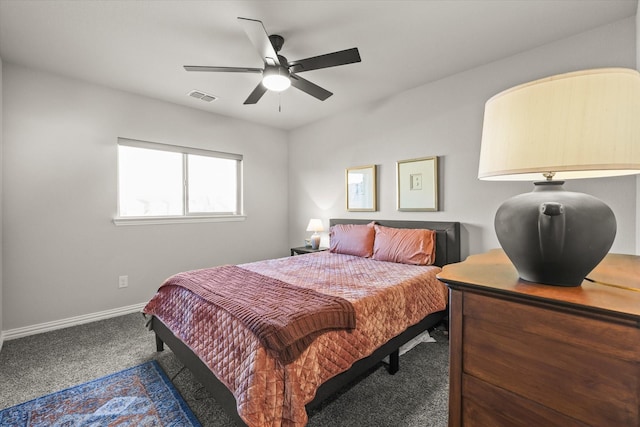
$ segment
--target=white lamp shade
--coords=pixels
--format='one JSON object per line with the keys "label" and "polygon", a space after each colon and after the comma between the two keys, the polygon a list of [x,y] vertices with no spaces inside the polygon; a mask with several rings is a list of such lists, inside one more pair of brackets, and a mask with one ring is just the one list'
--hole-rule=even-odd
{"label": "white lamp shade", "polygon": [[640,173],[640,73],[635,70],[619,68],[606,68],[562,74],[521,85],[497,94],[486,103],[485,109],[478,177],[485,180],[542,180],[544,173],[555,172],[554,180],[624,175]]}
{"label": "white lamp shade", "polygon": [[309,223],[306,230],[307,231],[319,232],[324,230],[321,219],[310,219]]}

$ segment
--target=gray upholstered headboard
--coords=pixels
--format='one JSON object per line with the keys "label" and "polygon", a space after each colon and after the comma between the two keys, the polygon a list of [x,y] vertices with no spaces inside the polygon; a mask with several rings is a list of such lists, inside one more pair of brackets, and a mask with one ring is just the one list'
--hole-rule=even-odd
{"label": "gray upholstered headboard", "polygon": [[338,224],[367,224],[373,221],[378,224],[383,226],[399,228],[411,228],[430,229],[436,231],[436,256],[435,265],[441,266],[460,261],[460,222],[454,222],[411,221],[397,220],[345,219],[330,219],[330,226]]}

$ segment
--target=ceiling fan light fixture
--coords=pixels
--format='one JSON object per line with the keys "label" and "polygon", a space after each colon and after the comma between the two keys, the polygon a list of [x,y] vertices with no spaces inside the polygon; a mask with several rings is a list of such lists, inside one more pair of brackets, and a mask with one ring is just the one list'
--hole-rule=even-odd
{"label": "ceiling fan light fixture", "polygon": [[290,82],[289,72],[286,68],[282,67],[270,67],[265,69],[263,76],[262,84],[269,90],[279,92],[283,91],[287,89],[291,86],[291,80]]}

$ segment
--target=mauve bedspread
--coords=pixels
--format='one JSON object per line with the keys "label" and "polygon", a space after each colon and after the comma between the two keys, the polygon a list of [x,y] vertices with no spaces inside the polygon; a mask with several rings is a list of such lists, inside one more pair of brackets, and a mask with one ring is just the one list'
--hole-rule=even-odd
{"label": "mauve bedspread", "polygon": [[440,268],[389,263],[349,255],[322,252],[245,264],[239,267],[295,285],[343,298],[352,303],[356,314],[356,328],[352,330],[337,330],[327,332],[316,338],[293,363],[285,364],[274,357],[262,346],[256,336],[238,320],[184,288],[171,286],[160,289],[144,309],[145,313],[155,315],[179,338],[193,350],[235,396],[239,414],[249,427],[268,426],[304,426],[307,421],[305,405],[312,400],[318,387],[332,377],[346,370],[356,361],[368,355],[387,341],[429,314],[446,308],[447,292],[445,286],[435,278]]}
{"label": "mauve bedspread", "polygon": [[293,285],[231,264],[219,267],[179,273],[166,280],[161,289],[168,286],[179,286],[194,293],[206,301],[226,311],[254,333],[264,347],[279,360],[286,364],[295,360],[313,341],[316,337],[329,330],[342,329],[353,329],[356,325],[355,312],[352,304],[345,299],[316,291],[312,289]]}

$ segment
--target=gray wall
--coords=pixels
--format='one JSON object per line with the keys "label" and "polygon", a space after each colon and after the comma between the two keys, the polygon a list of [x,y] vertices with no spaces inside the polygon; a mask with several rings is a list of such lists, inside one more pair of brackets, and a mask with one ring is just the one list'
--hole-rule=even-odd
{"label": "gray wall", "polygon": [[[499,246],[493,228],[493,217],[498,206],[507,198],[532,189],[532,183],[478,181],[477,172],[484,104],[493,95],[512,86],[546,76],[575,70],[611,66],[635,67],[635,17],[612,24],[440,80],[293,131],[289,141],[290,245],[300,244],[308,234],[304,229],[310,217],[323,218],[327,227],[329,218],[338,217],[437,220],[455,220],[463,223],[463,257]],[[396,212],[395,161],[434,155],[440,157],[440,212]],[[615,212],[618,222],[618,233],[612,251],[633,253],[635,249],[636,205],[636,177],[619,178],[573,181],[565,185],[566,189],[587,192],[603,199]],[[379,211],[372,213],[345,212],[344,168],[368,164],[378,164]],[[328,244],[325,234],[323,244]]]}
{"label": "gray wall", "polygon": [[[167,276],[184,270],[288,255],[287,202],[287,176],[288,160],[286,132],[159,101],[5,63],[3,76],[4,98],[4,240],[3,329],[8,330],[139,304],[147,301]],[[117,137],[122,137],[244,154],[245,204],[247,219],[241,222],[116,226],[111,221],[116,212]],[[117,289],[119,275],[129,275],[129,288]]]}

